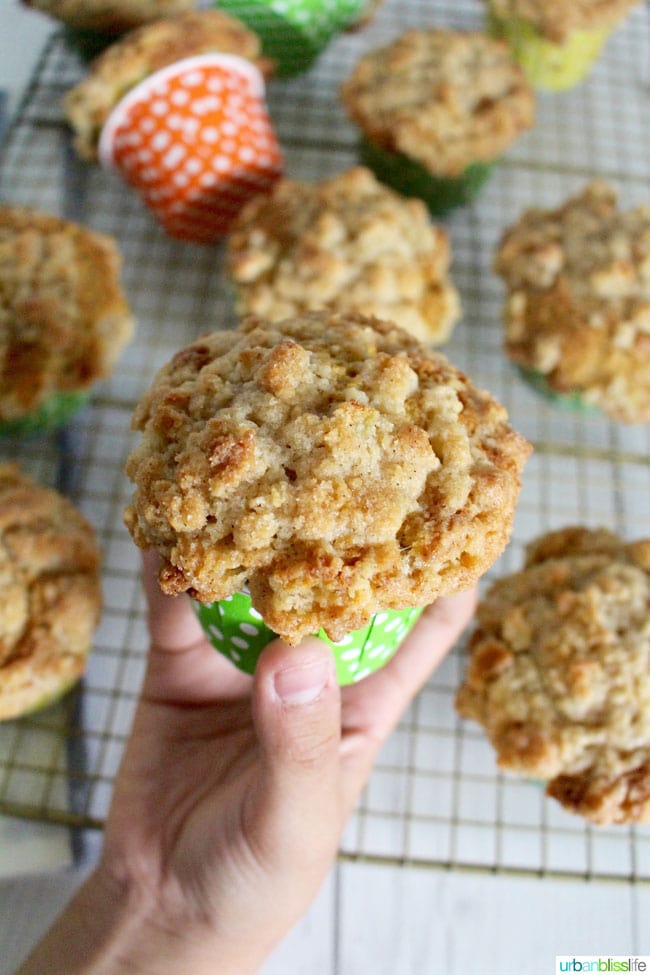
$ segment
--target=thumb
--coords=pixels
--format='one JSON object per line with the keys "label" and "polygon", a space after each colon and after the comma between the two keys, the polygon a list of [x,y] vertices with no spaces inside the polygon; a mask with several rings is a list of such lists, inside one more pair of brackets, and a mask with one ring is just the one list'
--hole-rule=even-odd
{"label": "thumb", "polygon": [[257,665],[253,691],[253,713],[261,751],[261,772],[255,791],[254,812],[255,823],[249,822],[258,850],[268,864],[285,869],[291,864],[305,876],[311,863],[318,883],[337,850],[341,827],[339,757],[341,730],[340,695],[331,651],[324,642],[311,637],[297,647],[290,647],[277,639],[266,648]]}

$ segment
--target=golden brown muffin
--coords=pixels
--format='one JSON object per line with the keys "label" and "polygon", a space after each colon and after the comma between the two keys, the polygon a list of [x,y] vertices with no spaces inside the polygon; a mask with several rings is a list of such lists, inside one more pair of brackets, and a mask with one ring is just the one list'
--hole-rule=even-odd
{"label": "golden brown muffin", "polygon": [[131,336],[133,320],[119,281],[121,258],[113,239],[57,217],[27,208],[0,205],[0,421],[16,420],[34,411],[53,393],[88,389],[96,381],[109,375],[116,359]]}
{"label": "golden brown muffin", "polygon": [[108,0],[29,0],[22,0],[23,4],[48,15],[77,30],[88,30],[117,35],[155,20],[186,12],[195,8],[197,0]]}
{"label": "golden brown muffin", "polygon": [[534,118],[534,97],[521,68],[514,61],[506,44],[478,32],[430,29],[409,31],[386,46],[368,53],[360,59],[341,89],[341,97],[348,114],[372,143],[385,150],[404,155],[424,166],[435,176],[456,177],[475,162],[487,162],[497,159],[522,131],[532,126]]}
{"label": "golden brown muffin", "polygon": [[605,182],[594,182],[556,209],[530,209],[503,235],[495,259],[495,271],[503,277],[509,292],[504,314],[506,352],[514,362],[543,376],[550,389],[560,394],[578,393],[586,403],[598,406],[617,421],[646,423],[650,418],[650,204],[643,205],[625,212],[618,211],[616,192]]}
{"label": "golden brown muffin", "polygon": [[614,27],[640,0],[487,0],[491,9],[496,16],[503,19],[516,18],[526,21],[548,40],[558,44],[564,43],[572,32],[579,30],[588,30],[598,28]]}
{"label": "golden brown muffin", "polygon": [[358,167],[313,184],[286,179],[276,184],[271,193],[254,198],[240,213],[233,226],[228,243],[228,269],[237,289],[237,310],[277,321],[306,311],[319,309],[359,313],[391,320],[424,342],[439,343],[448,338],[461,310],[458,295],[449,278],[450,247],[448,237],[442,228],[433,225],[423,201],[404,198],[380,184],[368,169]]}
{"label": "golden brown muffin", "polygon": [[445,360],[393,324],[352,314],[342,315],[314,312],[273,324],[250,316],[234,330],[212,332],[178,353],[161,371],[137,408],[132,425],[144,435],[125,468],[137,487],[125,519],[138,547],[156,549],[163,558],[159,583],[166,593],[188,592],[202,603],[222,599],[248,585],[253,604],[269,627],[293,644],[322,627],[334,641],[367,624],[377,611],[425,605],[439,597],[470,587],[506,546],[529,444],[509,427],[505,410]]}
{"label": "golden brown muffin", "polygon": [[108,48],[92,62],[87,77],[68,92],[64,103],[65,115],[75,134],[74,145],[81,158],[92,160],[97,159],[97,146],[101,130],[113,108],[136,85],[161,68],[187,57],[210,53],[226,53],[240,56],[252,62],[268,77],[272,63],[261,56],[259,38],[235,19],[218,10],[201,10],[157,21],[130,32]]}
{"label": "golden brown muffin", "polygon": [[500,768],[548,781],[547,793],[571,811],[600,824],[650,821],[650,539],[627,544],[610,531],[571,527],[547,534],[528,547],[524,569],[495,582],[479,605],[466,676],[455,701],[461,715],[481,723],[497,753]]}
{"label": "golden brown muffin", "polygon": [[99,567],[100,557],[93,530],[73,504],[55,491],[34,484],[13,465],[3,464],[0,468],[0,591],[2,595],[0,615],[0,720],[12,718],[44,706],[63,694],[84,672],[93,634],[99,619],[101,600]]}

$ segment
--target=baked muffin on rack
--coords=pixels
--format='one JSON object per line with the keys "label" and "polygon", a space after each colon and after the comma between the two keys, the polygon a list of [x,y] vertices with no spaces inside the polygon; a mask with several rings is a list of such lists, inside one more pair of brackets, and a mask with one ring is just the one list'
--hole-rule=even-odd
{"label": "baked muffin on rack", "polygon": [[44,13],[76,30],[97,32],[117,35],[155,20],[189,11],[196,7],[196,0],[22,0],[23,4]]}
{"label": "baked muffin on rack", "polygon": [[87,160],[96,160],[98,143],[101,131],[112,110],[137,84],[164,67],[192,56],[211,53],[232,54],[251,62],[267,77],[272,71],[271,62],[260,54],[259,38],[235,19],[218,10],[200,10],[156,21],[130,32],[106,49],[90,66],[87,76],[69,91],[64,100],[65,115],[75,135],[74,146],[81,157]]}
{"label": "baked muffin on rack", "polygon": [[349,313],[337,315],[321,310],[273,323],[251,316],[232,329],[210,333],[179,352],[160,372],[136,409],[133,424],[143,438],[128,460],[126,473],[137,486],[125,520],[138,546],[157,550],[163,558],[159,582],[166,593],[188,592],[201,603],[224,601],[247,586],[253,606],[268,626],[293,645],[320,628],[334,641],[367,624],[377,612],[427,605],[439,596],[469,588],[502,551],[508,539],[529,444],[508,425],[506,410],[449,363],[392,323]]}
{"label": "baked muffin on rack", "polygon": [[555,209],[530,209],[503,235],[495,259],[495,270],[503,278],[509,291],[504,311],[506,352],[534,384],[558,399],[560,403],[597,406],[615,420],[629,423],[646,422],[650,419],[650,204],[623,211],[618,209],[616,192],[608,183],[595,181]]}
{"label": "baked muffin on rack", "polygon": [[14,465],[2,464],[0,468],[0,686],[0,720],[11,719],[41,708],[62,696],[83,675],[101,608],[100,555],[92,528],[72,503],[54,490],[36,485]]}
{"label": "baked muffin on rack", "polygon": [[433,28],[409,30],[387,45],[363,55],[341,87],[341,99],[349,115],[361,130],[360,157],[380,179],[409,196],[421,196],[435,214],[470,201],[486,180],[493,165],[522,132],[532,126],[534,119],[534,96],[523,72],[512,56],[506,43],[477,32]]}
{"label": "baked muffin on rack", "polygon": [[121,257],[113,239],[56,216],[25,207],[0,205],[0,434],[27,433],[58,426],[87,400],[95,382],[108,376],[133,331],[133,319],[119,280]]}
{"label": "baked muffin on rack", "polygon": [[455,702],[460,715],[483,724],[502,769],[548,781],[546,792],[570,811],[600,825],[650,821],[650,539],[627,543],[608,530],[570,527],[546,534],[528,546],[523,570],[497,580],[479,604],[466,675]]}
{"label": "baked muffin on rack", "polygon": [[228,241],[228,269],[237,291],[237,310],[242,314],[250,313],[275,321],[310,310],[325,309],[342,312],[356,312],[393,321],[422,341],[437,344],[448,338],[461,310],[458,295],[449,277],[450,249],[446,231],[432,224],[423,201],[404,198],[378,182],[368,169],[356,167],[314,184],[287,179],[278,182],[270,193],[251,200],[239,214]]}
{"label": "baked muffin on rack", "polygon": [[531,84],[539,89],[560,90],[571,88],[586,77],[608,37],[639,0],[553,0],[486,0],[489,14],[489,27],[494,34],[508,41],[515,57],[524,69]]}

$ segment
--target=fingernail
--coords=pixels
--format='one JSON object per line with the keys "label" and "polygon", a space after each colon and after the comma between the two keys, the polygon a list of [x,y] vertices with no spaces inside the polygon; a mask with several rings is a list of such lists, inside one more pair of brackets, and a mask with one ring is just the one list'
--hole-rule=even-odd
{"label": "fingernail", "polygon": [[307,704],[314,701],[318,698],[329,681],[332,669],[330,660],[321,658],[313,661],[308,661],[300,665],[288,666],[276,673],[274,680],[275,691],[284,704],[294,706]]}

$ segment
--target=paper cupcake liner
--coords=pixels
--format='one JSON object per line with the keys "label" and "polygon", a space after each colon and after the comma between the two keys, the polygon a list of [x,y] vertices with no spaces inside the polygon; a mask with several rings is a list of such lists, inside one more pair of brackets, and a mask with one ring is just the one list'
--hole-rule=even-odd
{"label": "paper cupcake liner", "polygon": [[375,145],[367,139],[362,139],[359,148],[359,158],[362,163],[373,171],[379,180],[407,197],[419,197],[425,202],[431,214],[435,216],[440,216],[455,208],[471,203],[491,175],[496,162],[477,162],[472,164],[458,177],[435,177],[424,166],[404,155],[387,151]]}
{"label": "paper cupcake liner", "polygon": [[[266,625],[257,611],[252,607],[250,597],[244,593],[237,593],[229,598],[206,605],[192,600],[192,605],[210,644],[244,672],[253,674],[261,652],[277,635]],[[316,635],[330,646],[334,654],[338,684],[344,685],[359,681],[384,665],[393,655],[422,612],[422,608],[411,608],[403,610],[389,610],[376,614],[368,625],[345,636],[341,641],[333,642],[321,629]]]}
{"label": "paper cupcake liner", "polygon": [[551,387],[545,375],[537,370],[519,366],[518,370],[524,380],[533,388],[556,406],[575,412],[597,412],[598,408],[586,401],[582,393],[578,390],[561,393]]}
{"label": "paper cupcake liner", "polygon": [[252,63],[233,55],[218,54],[184,59],[155,73],[127,94],[111,113],[100,135],[99,156],[103,166],[117,169],[126,182],[136,189],[157,220],[170,235],[193,243],[211,243],[226,235],[235,216],[250,198],[268,190],[282,173],[282,155],[264,103],[264,82],[261,74]]}
{"label": "paper cupcake liner", "polygon": [[553,91],[566,90],[576,85],[586,77],[611,32],[611,27],[585,29],[573,31],[562,45],[545,39],[529,22],[516,18],[499,18],[490,12],[488,19],[488,28],[491,34],[507,41],[515,58],[523,68],[529,82],[534,88]]}
{"label": "paper cupcake liner", "polygon": [[364,9],[366,0],[218,0],[215,6],[238,19],[258,35],[261,41],[263,53],[275,62],[276,76],[283,77],[294,75],[306,70],[329,43],[336,33],[352,25]]}
{"label": "paper cupcake liner", "polygon": [[91,396],[91,389],[81,391],[61,391],[53,393],[35,410],[19,418],[14,419],[0,420],[0,436],[27,437],[52,431],[61,428],[75,414],[87,404]]}

